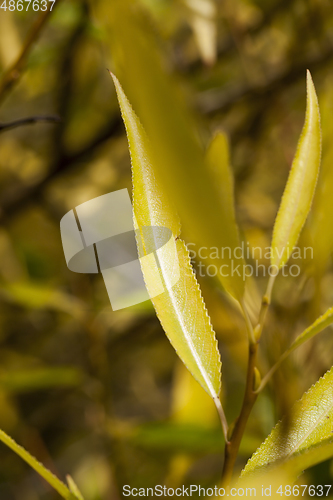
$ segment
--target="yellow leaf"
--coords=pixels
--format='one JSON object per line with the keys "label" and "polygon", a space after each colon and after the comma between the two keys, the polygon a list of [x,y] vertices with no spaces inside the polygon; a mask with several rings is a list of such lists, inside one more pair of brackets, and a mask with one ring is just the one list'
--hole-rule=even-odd
{"label": "yellow leaf", "polygon": [[279,269],[287,262],[298,240],[300,232],[304,224],[310,209],[315,190],[320,165],[321,151],[321,138],[320,115],[318,103],[314,85],[309,70],[307,73],[307,105],[305,123],[299,141],[296,153],[289,176],[275,223],[273,234],[271,264]]}
{"label": "yellow leaf", "polygon": [[286,472],[294,481],[303,470],[333,456],[333,438],[332,431],[333,409],[332,387],[333,379],[333,367],[295,404],[291,412],[290,421],[287,430],[284,421],[278,423],[266,440],[249,460],[242,474],[242,478],[254,474],[260,474],[272,471],[276,473]]}
{"label": "yellow leaf", "polygon": [[[135,224],[140,230],[146,226],[165,227],[173,232],[169,243],[158,249],[159,268],[154,263],[151,252],[155,242],[155,248],[159,247],[158,242],[150,241],[152,248],[147,249],[142,243],[140,261],[147,288],[160,321],[170,341],[177,353],[194,377],[215,400],[219,397],[221,382],[221,363],[216,338],[195,277],[190,262],[189,254],[184,242],[178,239],[180,227],[178,218],[157,180],[153,171],[154,156],[145,132],[123,91],[116,77],[113,76],[121,109],[127,132],[133,171],[133,200]],[[155,297],[155,290],[161,281],[164,291]],[[178,281],[174,279],[176,271],[176,260],[178,260],[179,270]],[[151,235],[156,239],[156,231]]]}

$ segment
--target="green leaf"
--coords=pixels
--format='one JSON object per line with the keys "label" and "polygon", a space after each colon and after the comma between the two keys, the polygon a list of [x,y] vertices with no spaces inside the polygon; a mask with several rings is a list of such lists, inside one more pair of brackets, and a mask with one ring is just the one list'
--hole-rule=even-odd
{"label": "green leaf", "polygon": [[333,382],[333,367],[295,404],[291,412],[288,430],[283,421],[278,423],[264,443],[258,449],[248,462],[241,476],[258,473],[265,473],[272,470],[288,472],[289,476],[295,479],[305,469],[333,456],[333,394],[332,390]]}
{"label": "green leaf", "polygon": [[[99,18],[106,27],[112,55],[112,64],[128,98],[143,126],[154,150],[155,160],[152,165],[152,171],[162,186],[166,194],[178,212],[186,239],[199,247],[214,248],[226,248],[233,252],[238,245],[238,235],[233,230],[233,223],[228,218],[226,208],[215,181],[206,165],[204,150],[198,139],[198,134],[192,117],[184,104],[186,100],[165,68],[156,30],[152,30],[151,24],[137,2],[130,0],[114,0],[108,3],[103,2],[98,13]],[[224,265],[223,272],[216,272],[223,287],[238,300],[242,298],[244,291],[244,281],[241,271],[232,271],[232,260],[237,261],[236,266],[243,263],[243,258],[233,257],[227,251],[215,258],[206,258],[205,263],[215,265],[218,271]]]}
{"label": "green leaf", "polygon": [[[145,257],[140,260],[146,284],[158,317],[171,343],[179,356],[192,374],[201,385],[215,400],[220,394],[221,364],[216,338],[195,277],[191,265],[188,251],[183,241],[177,239],[180,231],[179,219],[154,175],[152,164],[155,159],[145,132],[140,122],[127,99],[117,78],[113,76],[122,113],[126,128],[131,156],[133,176],[133,201],[135,224],[140,228],[150,226],[160,226],[165,227],[172,231],[173,237],[168,244],[164,246],[159,254],[159,268],[153,264],[153,256],[142,244],[142,249]],[[175,254],[178,259],[180,276],[177,282],[172,286],[168,285],[174,281],[175,265]],[[154,290],[159,279],[163,282],[165,291],[154,297]]]}
{"label": "green leaf", "polygon": [[269,371],[265,377],[264,377],[260,386],[260,391],[280,365],[293,351],[304,343],[309,340],[322,331],[327,327],[333,323],[333,307],[328,310],[298,336],[291,345],[282,355],[273,367]]}
{"label": "green leaf", "polygon": [[315,190],[320,165],[321,151],[321,138],[320,115],[317,97],[309,70],[307,73],[307,105],[305,123],[299,141],[296,153],[289,176],[275,223],[273,234],[271,264],[279,269],[287,262],[298,240],[300,232],[304,224],[310,209]]}
{"label": "green leaf", "polygon": [[11,437],[7,435],[4,431],[0,430],[0,439],[4,444],[10,448],[28,464],[42,477],[66,500],[78,500],[69,490],[65,484],[61,481],[52,473],[47,469],[39,462],[27,451],[21,446],[16,443]]}
{"label": "green leaf", "polygon": [[305,342],[309,340],[326,328],[328,326],[333,323],[333,307],[329,309],[321,316],[310,326],[299,335],[288,349],[283,355],[284,358]]}
{"label": "green leaf", "polygon": [[78,386],[82,381],[83,376],[82,372],[75,368],[69,367],[60,367],[46,368],[39,368],[20,370],[0,372],[0,387],[9,392],[16,393],[21,393],[35,390],[51,388],[70,387]]}
{"label": "green leaf", "polygon": [[10,301],[30,309],[50,309],[58,311],[62,311],[80,319],[84,314],[83,304],[77,299],[69,294],[51,287],[28,281],[26,282],[21,282],[5,284],[0,288],[0,292],[5,300]]}
{"label": "green leaf", "polygon": [[79,489],[73,479],[70,475],[67,475],[67,482],[70,490],[77,500],[84,500],[84,499]]}
{"label": "green leaf", "polygon": [[130,437],[130,441],[134,444],[143,448],[161,451],[167,451],[187,453],[223,453],[224,440],[219,428],[217,426],[215,429],[202,427],[201,426],[187,423],[179,423],[167,422],[165,423],[156,423],[146,424],[139,426]]}

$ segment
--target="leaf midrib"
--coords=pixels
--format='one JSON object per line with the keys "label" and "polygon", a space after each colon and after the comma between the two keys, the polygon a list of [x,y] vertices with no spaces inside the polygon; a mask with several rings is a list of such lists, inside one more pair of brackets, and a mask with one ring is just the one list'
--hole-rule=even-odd
{"label": "leaf midrib", "polygon": [[[168,293],[169,298],[176,313],[176,317],[180,325],[181,329],[188,344],[191,352],[204,379],[207,386],[210,391],[213,398],[217,398],[218,396],[215,391],[208,376],[207,371],[203,365],[193,343],[191,336],[186,326],[182,320],[182,315],[178,311],[178,307],[176,302],[172,293]],[[167,282],[163,270],[164,266],[162,266],[162,262],[160,260],[161,266],[161,270],[164,286]],[[186,306],[187,297],[186,288],[186,283],[184,279],[184,285],[186,297],[185,306]],[[197,308],[196,313],[197,315]]]}
{"label": "leaf midrib", "polygon": [[[303,193],[303,187],[305,180],[307,171],[308,171],[306,164],[303,158],[304,167],[302,170],[302,174],[300,180],[300,182],[297,187],[296,193],[296,199],[293,204],[292,209],[292,215],[289,219],[288,228],[284,232],[285,235],[287,235],[284,239],[284,243],[283,247],[284,249],[288,246],[291,229],[294,223],[299,205],[299,203]],[[306,138],[304,137],[311,133],[314,128],[311,123],[311,119],[315,110],[311,109],[309,111],[309,116],[307,119],[308,123],[306,128],[304,131],[304,135],[301,140]],[[305,149],[307,154],[311,148],[308,142]],[[307,155],[305,154],[301,157],[306,157]],[[292,164],[292,169],[294,166]],[[281,257],[280,261],[283,259]]]}
{"label": "leaf midrib", "polygon": [[333,408],[333,399],[330,405],[325,412],[321,414],[319,418],[314,422],[314,424],[308,431],[295,445],[293,449],[285,458],[287,459],[297,451],[300,447],[316,428],[318,425]]}

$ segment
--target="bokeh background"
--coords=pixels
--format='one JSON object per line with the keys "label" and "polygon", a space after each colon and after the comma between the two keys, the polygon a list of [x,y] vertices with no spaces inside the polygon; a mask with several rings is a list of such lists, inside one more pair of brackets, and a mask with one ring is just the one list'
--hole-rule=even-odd
{"label": "bokeh background", "polygon": [[[0,426],[61,478],[71,473],[87,500],[118,500],[123,485],[140,486],[195,484],[211,486],[219,480],[223,459],[223,439],[213,403],[183,367],[169,343],[149,303],[113,313],[101,276],[74,274],[66,268],[58,226],[62,216],[78,204],[114,190],[131,187],[130,157],[113,85],[107,69],[127,73],[127,86],[139,99],[152,84],[150,71],[134,76],[137,59],[135,37],[146,40],[147,60],[153,56],[172,93],[177,91],[204,148],[218,128],[228,133],[235,184],[236,210],[243,240],[253,247],[269,247],[274,220],[304,119],[306,68],[311,70],[321,106],[323,137],[323,163],[312,213],[302,234],[300,246],[313,246],[313,258],[296,262],[303,268],[299,278],[278,277],[261,353],[261,369],[264,373],[296,335],[333,304],[333,274],[331,258],[333,247],[333,139],[333,3],[329,0],[154,0],[113,1],[57,0],[53,13],[0,11]],[[333,364],[331,329],[304,346],[289,359],[257,401],[241,446],[238,471],[289,407]],[[218,338],[223,362],[223,401],[229,421],[237,416],[244,387],[247,353],[245,328],[238,310],[212,278],[198,278]],[[58,496],[10,450],[0,443],[0,500],[54,500]],[[333,464],[327,462],[307,472],[303,479],[311,484],[331,484]],[[266,280],[261,277],[251,283],[250,296],[254,314]],[[7,127],[10,122],[39,116],[35,123]],[[259,260],[268,267],[268,258]]]}

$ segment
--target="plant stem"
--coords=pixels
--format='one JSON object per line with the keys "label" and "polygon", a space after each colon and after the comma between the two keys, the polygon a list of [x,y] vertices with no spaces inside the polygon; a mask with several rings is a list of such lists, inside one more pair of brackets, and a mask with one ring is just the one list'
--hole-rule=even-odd
{"label": "plant stem", "polygon": [[268,282],[266,291],[262,299],[261,307],[259,315],[258,323],[254,330],[254,335],[256,340],[259,341],[259,340],[261,336],[265,321],[269,305],[270,305],[273,286],[275,281],[276,275],[271,275]]}
{"label": "plant stem", "polygon": [[243,299],[240,302],[240,304],[243,315],[245,321],[250,343],[255,343],[254,329],[253,328],[250,318]]}
{"label": "plant stem", "polygon": [[255,373],[258,345],[262,332],[271,298],[272,291],[276,275],[272,275],[269,279],[267,286],[266,292],[263,297],[257,326],[253,329],[252,325],[247,312],[246,307],[243,301],[240,303],[246,324],[249,341],[249,351],[246,384],[242,406],[240,414],[236,421],[234,429],[229,439],[226,440],[224,465],[222,475],[222,487],[228,487],[231,481],[234,468],[240,445],[249,416],[258,396],[258,391],[255,387]]}
{"label": "plant stem", "polygon": [[224,487],[229,485],[231,481],[234,467],[242,437],[251,411],[258,395],[254,391],[254,371],[256,364],[256,360],[258,345],[257,343],[250,343],[249,348],[249,355],[247,373],[247,377],[244,397],[241,412],[236,422],[235,427],[229,441],[226,442],[225,451],[225,458],[222,476],[222,484]]}

